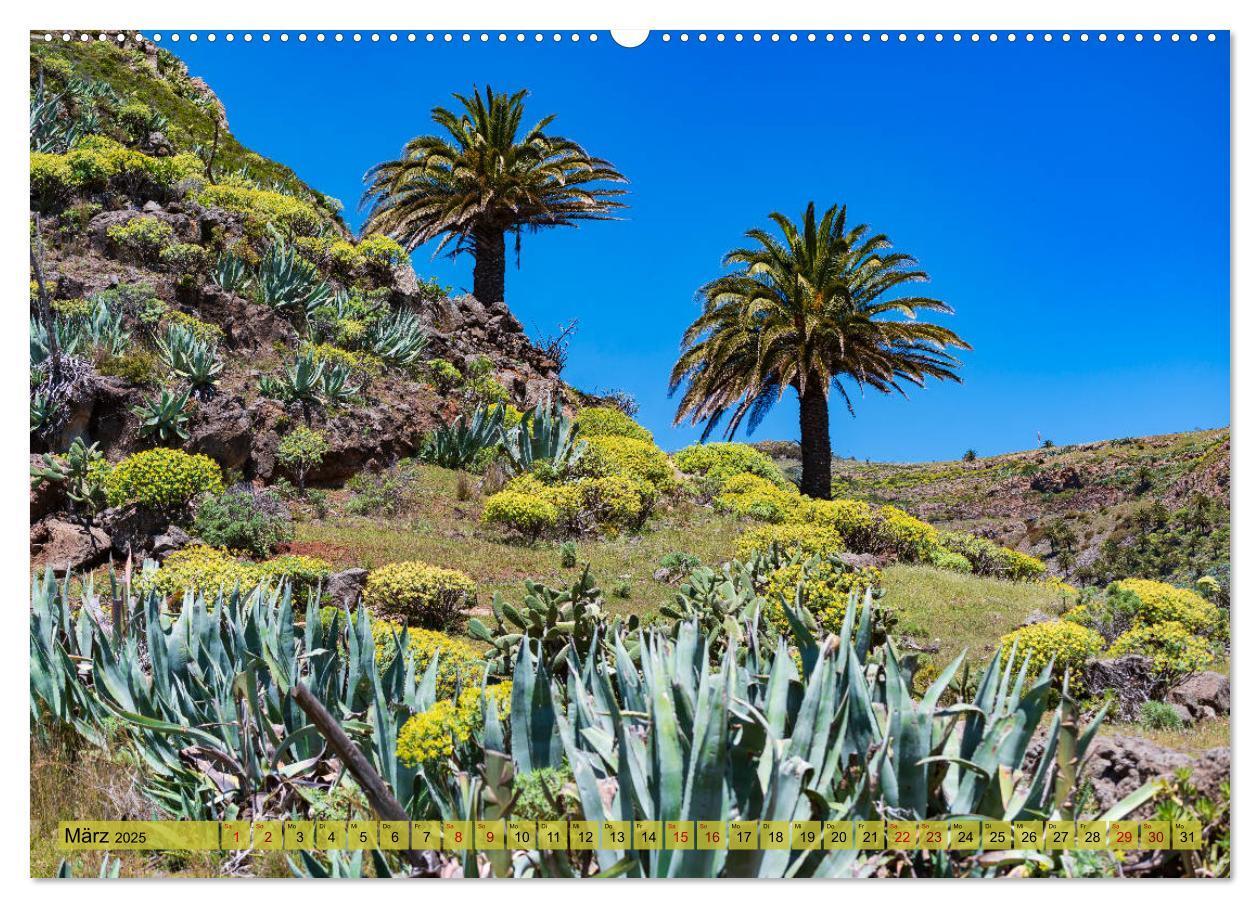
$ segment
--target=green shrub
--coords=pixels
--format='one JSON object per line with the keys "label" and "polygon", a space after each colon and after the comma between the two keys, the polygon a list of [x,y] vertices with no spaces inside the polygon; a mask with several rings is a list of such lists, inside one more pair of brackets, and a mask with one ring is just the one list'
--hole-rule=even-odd
{"label": "green shrub", "polygon": [[623,412],[613,407],[589,407],[578,410],[575,416],[577,434],[581,437],[612,436],[630,437],[648,443],[653,443],[653,436],[647,429],[641,426]]}
{"label": "green shrub", "polygon": [[567,541],[561,546],[560,553],[560,567],[563,569],[570,569],[576,566],[578,555],[576,544],[572,541]]}
{"label": "green shrub", "polygon": [[930,561],[935,568],[967,574],[972,573],[973,568],[971,563],[965,556],[940,548],[931,553]]}
{"label": "green shrub", "polygon": [[1079,680],[1085,662],[1103,651],[1106,641],[1098,632],[1075,623],[1066,621],[1050,621],[1030,625],[1016,630],[1002,637],[1001,648],[1004,659],[1015,648],[1017,665],[1022,665],[1024,659],[1028,659],[1028,672],[1035,676],[1053,659],[1056,677],[1062,678],[1064,670],[1070,670],[1073,679]]}
{"label": "green shrub", "polygon": [[560,516],[555,506],[540,496],[516,491],[505,490],[489,497],[485,502],[482,518],[483,522],[498,524],[517,531],[534,540],[542,533],[557,526]]}
{"label": "green shrub", "polygon": [[737,543],[737,553],[740,558],[745,559],[757,552],[767,552],[774,548],[787,555],[820,555],[844,552],[843,539],[830,527],[815,524],[795,523],[784,523],[753,528],[742,534]]}
{"label": "green shrub", "polygon": [[660,490],[671,485],[673,480],[673,470],[668,456],[652,443],[624,436],[597,436],[587,439],[587,448],[578,465],[579,472],[587,476],[599,476],[622,475],[648,484]]}
{"label": "green shrub", "polygon": [[766,579],[766,618],[785,635],[790,636],[791,628],[783,609],[783,603],[794,604],[799,590],[800,605],[811,614],[823,632],[838,633],[842,630],[851,594],[856,591],[861,596],[869,589],[879,592],[883,585],[883,573],[876,567],[855,569],[834,558],[820,557],[805,559],[795,559],[773,570]]}
{"label": "green shrub", "polygon": [[171,509],[183,507],[199,495],[219,493],[223,487],[221,470],[214,461],[202,454],[190,454],[170,448],[157,448],[128,456],[114,466],[105,482],[107,498],[112,506],[119,506],[133,503],[156,509]]}
{"label": "green shrub", "polygon": [[188,243],[176,243],[161,249],[159,259],[163,266],[176,273],[194,273],[200,271],[206,263],[207,253],[205,249],[199,245]]}
{"label": "green shrub", "polygon": [[319,465],[327,454],[330,448],[326,438],[322,432],[301,426],[283,436],[277,448],[276,457],[278,462],[293,473],[298,482],[300,491],[305,492],[307,474],[312,468]]}
{"label": "green shrub", "polygon": [[217,495],[205,498],[198,507],[193,526],[193,533],[211,546],[267,557],[279,544],[293,540],[293,525],[285,516],[279,497],[270,491],[257,493],[244,490],[230,490]]}
{"label": "green shrub", "polygon": [[1024,582],[1036,580],[1047,574],[1045,564],[1035,557],[999,545],[987,539],[962,532],[946,532],[939,534],[938,544],[941,549],[965,557],[977,574]]}
{"label": "green shrub", "polygon": [[431,379],[439,392],[445,394],[454,389],[462,381],[462,376],[458,368],[445,359],[430,359],[427,364]]}
{"label": "green shrub", "polygon": [[1163,702],[1154,700],[1144,702],[1140,707],[1138,720],[1142,727],[1150,731],[1177,730],[1183,728],[1183,722],[1172,705]]}
{"label": "green shrub", "polygon": [[412,625],[441,630],[455,623],[463,610],[476,604],[476,586],[472,579],[462,572],[435,567],[415,561],[388,564],[370,572],[364,592],[364,602],[380,615],[403,620]]}
{"label": "green shrub", "polygon": [[108,238],[121,249],[140,260],[151,262],[157,260],[160,252],[171,242],[174,232],[170,225],[154,217],[140,216],[109,227],[106,232]]}
{"label": "green shrub", "polygon": [[741,473],[751,473],[766,479],[783,488],[790,485],[771,458],[750,445],[730,442],[720,442],[694,445],[676,452],[672,458],[681,472],[700,476],[712,480],[715,484]]}
{"label": "green shrub", "polygon": [[395,469],[375,474],[365,472],[357,474],[351,478],[346,487],[353,494],[346,505],[347,512],[361,516],[395,516],[403,512],[410,503],[412,495],[407,479]]}
{"label": "green shrub", "polygon": [[544,767],[516,777],[513,782],[512,818],[527,821],[579,821],[584,816],[572,770],[566,765],[559,768]]}
{"label": "green shrub", "polygon": [[104,356],[96,363],[96,371],[102,375],[116,377],[135,385],[152,385],[160,381],[162,373],[162,366],[156,355],[146,349],[136,348],[117,356],[109,355]]}
{"label": "green shrub", "polygon": [[1144,579],[1128,578],[1114,582],[1108,589],[1108,593],[1119,592],[1131,593],[1139,601],[1135,620],[1144,625],[1154,625],[1166,622],[1176,622],[1192,632],[1200,634],[1207,634],[1215,630],[1219,621],[1219,611],[1214,605],[1192,590],[1178,588],[1162,582]]}
{"label": "green shrub", "polygon": [[1178,621],[1165,621],[1150,625],[1139,625],[1132,628],[1116,639],[1108,652],[1113,657],[1135,654],[1151,658],[1154,670],[1161,674],[1174,677],[1203,670],[1212,660],[1212,650],[1207,641],[1193,633]]}
{"label": "green shrub", "polygon": [[[479,687],[486,666],[478,649],[467,642],[438,631],[421,628],[408,628],[407,648],[414,658],[414,668],[417,679],[423,677],[434,657],[438,658],[436,694],[441,700],[455,696],[459,688]],[[373,620],[372,627],[378,665],[385,666],[394,658],[404,625],[384,620]]]}

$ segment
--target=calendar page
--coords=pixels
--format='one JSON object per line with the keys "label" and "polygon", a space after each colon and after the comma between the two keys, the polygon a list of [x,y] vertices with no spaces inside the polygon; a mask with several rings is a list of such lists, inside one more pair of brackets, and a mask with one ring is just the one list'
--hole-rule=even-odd
{"label": "calendar page", "polygon": [[30,876],[36,877],[997,879],[1231,876],[1230,34],[1229,30],[483,29],[225,29],[38,30],[29,32]]}

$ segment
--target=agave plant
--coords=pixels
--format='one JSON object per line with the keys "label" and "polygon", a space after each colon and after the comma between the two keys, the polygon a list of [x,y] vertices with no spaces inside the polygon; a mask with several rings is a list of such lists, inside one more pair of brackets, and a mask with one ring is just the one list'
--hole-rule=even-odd
{"label": "agave plant", "polygon": [[292,365],[282,370],[279,376],[264,375],[259,380],[259,390],[263,396],[289,403],[301,404],[305,421],[310,423],[312,409],[321,404],[325,388],[325,376],[326,362],[308,353],[296,355]]}
{"label": "agave plant", "polygon": [[325,403],[332,405],[338,405],[349,403],[359,391],[360,387],[348,385],[352,369],[344,363],[329,363],[325,362],[319,392],[320,396]]}
{"label": "agave plant", "polygon": [[158,339],[158,350],[160,359],[175,376],[187,382],[194,393],[214,388],[223,367],[215,345],[199,340],[191,330],[179,324],[169,324],[163,337]]}
{"label": "agave plant", "polygon": [[247,263],[244,259],[228,250],[219,256],[211,273],[211,277],[220,288],[230,293],[236,293],[248,288],[253,278],[249,271]]}
{"label": "agave plant", "polygon": [[586,450],[587,442],[576,438],[575,427],[570,419],[558,406],[554,408],[550,396],[537,403],[530,418],[505,434],[504,447],[508,461],[514,471],[520,473],[529,471],[537,464],[546,464],[554,474],[563,475],[573,467]]}
{"label": "agave plant", "polygon": [[326,300],[331,292],[330,284],[321,278],[315,266],[300,256],[285,240],[276,236],[260,261],[254,280],[256,294],[260,302],[280,311],[311,308]]}
{"label": "agave plant", "polygon": [[130,334],[123,330],[122,312],[113,312],[103,298],[96,297],[92,300],[94,304],[88,315],[80,323],[85,344],[98,349],[113,357],[124,353],[130,340]]}
{"label": "agave plant", "polygon": [[450,425],[435,430],[429,435],[421,449],[419,456],[422,460],[452,469],[461,469],[469,467],[485,452],[495,449],[502,443],[502,434],[503,408],[482,406],[475,409],[470,419],[462,414]]}
{"label": "agave plant", "polygon": [[187,427],[189,419],[188,412],[191,390],[187,389],[176,394],[166,389],[162,389],[158,395],[133,408],[132,413],[139,418],[138,434],[145,438],[151,438],[162,445],[174,440],[185,441],[190,437]]}
{"label": "agave plant", "polygon": [[298,683],[342,725],[401,803],[418,816],[433,814],[425,787],[396,757],[395,743],[402,721],[436,704],[438,658],[418,678],[405,631],[394,641],[393,657],[379,665],[367,612],[321,614],[318,590],[311,593],[304,610],[304,623],[297,622],[288,584],[219,591],[208,597],[189,591],[175,613],[157,591],[138,596],[110,575],[109,613],[104,610],[90,578],[83,579],[81,600],[73,601],[70,578],[60,584],[50,570],[32,583],[30,720],[37,731],[56,721],[71,726],[88,740],[105,747],[109,727],[121,728],[145,764],[146,794],[173,818],[220,819],[246,813],[256,818],[309,815],[309,802],[301,795],[337,774],[327,745],[295,698]]}
{"label": "agave plant", "polygon": [[428,347],[429,338],[417,315],[409,310],[398,310],[392,314],[379,319],[370,326],[367,335],[367,348],[376,356],[387,363],[398,366],[412,365],[420,361]]}
{"label": "agave plant", "polygon": [[81,438],[75,438],[64,457],[44,453],[32,464],[30,471],[32,486],[44,481],[61,486],[75,511],[81,518],[89,518],[105,507],[106,502],[104,486],[106,463],[95,442],[86,446]]}
{"label": "agave plant", "polygon": [[[63,356],[73,356],[83,352],[87,344],[85,335],[79,322],[57,317],[52,321],[52,329],[58,348]],[[30,358],[32,367],[37,367],[46,362],[51,354],[49,332],[39,320],[31,317],[29,326]]]}
{"label": "agave plant", "polygon": [[65,92],[54,93],[46,87],[42,70],[30,97],[29,131],[30,137],[30,152],[65,153],[81,133],[78,123],[69,122],[63,117]]}
{"label": "agave plant", "polygon": [[55,407],[48,395],[37,390],[30,395],[30,432],[34,434],[43,431],[50,423],[55,411]]}

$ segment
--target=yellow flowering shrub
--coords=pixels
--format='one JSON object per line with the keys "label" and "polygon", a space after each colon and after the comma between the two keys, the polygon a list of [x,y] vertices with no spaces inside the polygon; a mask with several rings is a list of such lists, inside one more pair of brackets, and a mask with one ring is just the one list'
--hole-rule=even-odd
{"label": "yellow flowering shrub", "polygon": [[899,559],[909,561],[922,561],[927,559],[938,543],[938,531],[930,525],[893,506],[884,505],[876,513],[876,524],[874,531],[875,550],[895,554]]}
{"label": "yellow flowering shrub", "polygon": [[771,458],[750,445],[731,442],[717,442],[692,445],[675,453],[673,459],[679,470],[686,474],[697,475],[718,483],[740,473],[751,473],[768,480],[781,488],[788,488],[790,484]]}
{"label": "yellow flowering shrub", "polygon": [[163,188],[171,188],[184,179],[199,177],[203,172],[203,163],[193,153],[164,157],[154,157],[126,147],[104,136],[90,135],[82,138],[65,154],[32,153],[30,157],[30,184],[32,195],[48,204],[64,202],[77,193],[103,191],[114,181],[147,182]]}
{"label": "yellow flowering shrub", "polygon": [[773,523],[782,523],[797,510],[800,497],[796,492],[790,491],[759,475],[747,471],[733,475],[723,481],[713,503],[718,510]]}
{"label": "yellow flowering shrub", "polygon": [[872,545],[876,523],[876,515],[870,505],[862,501],[847,499],[823,500],[800,497],[791,518],[795,521],[827,526],[836,531],[851,551],[869,551]]}
{"label": "yellow flowering shrub", "polygon": [[106,494],[110,505],[117,506],[133,503],[156,509],[168,509],[182,507],[201,494],[214,494],[223,490],[222,473],[217,463],[205,455],[187,453],[171,448],[157,448],[130,455],[114,466],[105,481]]}
{"label": "yellow flowering shrub", "polygon": [[316,233],[325,218],[314,206],[288,195],[271,191],[227,184],[212,184],[204,187],[197,197],[197,201],[204,206],[219,208],[245,215],[248,221],[252,220],[259,226],[270,224],[286,229],[295,235],[310,235]]}
{"label": "yellow flowering shrub", "polygon": [[776,545],[784,554],[823,555],[845,551],[843,541],[833,529],[820,525],[797,523],[785,523],[755,527],[742,534],[737,543],[737,553],[740,558],[746,558],[756,552],[767,551]]}
{"label": "yellow flowering shrub", "polygon": [[632,527],[640,525],[651,507],[654,496],[654,490],[651,485],[623,475],[612,475],[599,477],[584,477],[571,486],[559,487],[565,489],[572,488],[580,497],[581,508],[593,516],[598,525],[609,527]]}
{"label": "yellow flowering shrub", "polygon": [[1032,581],[1045,576],[1047,568],[1043,562],[1032,556],[997,544],[988,539],[963,532],[945,532],[938,535],[939,548],[966,558],[977,574],[1019,581]]}
{"label": "yellow flowering shrub", "polygon": [[816,561],[795,561],[775,569],[768,577],[765,593],[768,619],[783,634],[790,633],[790,627],[783,610],[783,601],[794,604],[799,586],[801,604],[815,619],[823,631],[837,634],[842,630],[851,592],[856,591],[862,596],[867,589],[882,588],[883,574],[877,567],[866,567],[856,570],[829,559],[824,558]]}
{"label": "yellow flowering shrub", "polygon": [[403,619],[410,625],[441,628],[453,622],[464,608],[474,605],[476,601],[476,585],[470,577],[462,572],[433,566],[416,561],[405,561],[385,565],[370,572],[363,594],[365,604],[378,614]]}
{"label": "yellow flowering shrub", "polygon": [[618,436],[632,438],[651,444],[654,440],[651,432],[615,407],[589,407],[578,410],[575,416],[577,436],[588,438],[600,436]]}
{"label": "yellow flowering shrub", "polygon": [[1194,591],[1151,580],[1129,578],[1114,582],[1108,590],[1132,593],[1140,603],[1136,618],[1139,623],[1146,625],[1154,625],[1166,622],[1177,622],[1190,631],[1197,633],[1207,633],[1214,629],[1219,619],[1218,608]]}
{"label": "yellow flowering shrub", "polygon": [[379,376],[383,370],[383,363],[379,358],[367,353],[347,350],[328,343],[314,344],[307,342],[302,345],[301,352],[323,362],[328,366],[343,366],[354,372],[371,377]]}
{"label": "yellow flowering shrub", "polygon": [[111,225],[106,232],[107,238],[122,249],[142,260],[153,260],[161,250],[171,242],[174,232],[172,226],[152,216],[141,216],[132,218],[124,222]]}
{"label": "yellow flowering shrub", "polygon": [[190,314],[177,310],[168,310],[164,316],[166,323],[177,325],[189,331],[198,342],[213,345],[219,343],[225,335],[222,328],[212,323],[206,322]]}
{"label": "yellow flowering shrub", "polygon": [[1115,640],[1107,654],[1113,657],[1134,654],[1150,657],[1154,670],[1162,674],[1179,675],[1203,670],[1212,660],[1213,654],[1209,643],[1177,621],[1164,621],[1149,625],[1134,626]]}
{"label": "yellow flowering shrub", "polygon": [[[441,700],[428,710],[411,716],[399,731],[396,751],[399,759],[409,767],[451,758],[457,748],[470,743],[483,723],[482,702],[482,689],[474,687],[462,692],[458,700]],[[485,698],[497,708],[501,719],[506,719],[510,708],[511,682],[504,682],[484,688]]]}
{"label": "yellow flowering shrub", "polygon": [[[416,677],[421,678],[435,657],[439,659],[436,680],[436,691],[439,698],[453,697],[457,689],[480,685],[485,666],[479,650],[467,642],[438,631],[420,628],[408,628],[408,649],[413,657]],[[383,666],[392,661],[397,651],[397,641],[403,630],[403,625],[385,620],[374,620],[372,626],[377,663]]]}
{"label": "yellow flowering shrub", "polygon": [[269,559],[259,565],[260,573],[269,580],[287,578],[291,583],[295,601],[304,600],[308,592],[321,588],[332,572],[331,565],[325,560],[311,556],[295,554],[286,554]]}
{"label": "yellow flowering shrub", "polygon": [[286,578],[291,583],[295,602],[301,604],[308,592],[314,591],[331,573],[331,566],[327,561],[309,556],[285,555],[259,563],[237,559],[226,550],[205,545],[193,545],[170,554],[156,571],[142,574],[136,585],[138,592],[157,590],[167,597],[180,597],[188,590],[199,592],[208,599],[214,598],[220,590],[229,593],[238,586],[244,592],[264,581],[277,582]]}
{"label": "yellow flowering shrub", "polygon": [[1096,631],[1076,623],[1061,620],[1034,624],[1020,628],[1002,637],[1000,649],[1005,660],[1012,648],[1016,649],[1016,664],[1020,666],[1025,658],[1029,658],[1029,672],[1034,674],[1039,672],[1053,659],[1057,676],[1062,677],[1063,670],[1068,669],[1077,680],[1086,660],[1101,653],[1106,645],[1103,636]]}
{"label": "yellow flowering shrub", "polygon": [[545,531],[556,526],[560,518],[558,509],[539,494],[505,490],[489,497],[485,502],[482,515],[482,521],[489,524],[498,524],[517,531],[531,538],[535,538]]}
{"label": "yellow flowering shrub", "polygon": [[583,475],[592,476],[624,475],[662,489],[671,485],[673,480],[673,469],[668,456],[651,442],[624,436],[605,435],[588,438],[586,450],[579,463],[579,470]]}
{"label": "yellow flowering shrub", "polygon": [[243,592],[257,585],[261,579],[260,565],[236,559],[225,550],[203,545],[193,545],[169,554],[157,571],[142,573],[135,585],[139,592],[158,591],[167,597],[181,597],[188,590],[202,593],[207,599],[212,599],[221,590],[228,594],[238,586]]}

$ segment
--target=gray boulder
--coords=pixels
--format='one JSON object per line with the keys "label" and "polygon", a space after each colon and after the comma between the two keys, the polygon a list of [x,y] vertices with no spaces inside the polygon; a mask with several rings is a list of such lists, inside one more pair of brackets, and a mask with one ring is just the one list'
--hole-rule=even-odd
{"label": "gray boulder", "polygon": [[1169,691],[1166,700],[1176,708],[1180,707],[1196,720],[1205,719],[1230,714],[1230,682],[1227,677],[1218,673],[1209,671],[1196,673]]}
{"label": "gray boulder", "polygon": [[350,568],[331,575],[326,586],[326,592],[333,604],[341,608],[354,609],[357,605],[367,581],[368,571],[362,568]]}
{"label": "gray boulder", "polygon": [[110,537],[101,529],[95,526],[88,528],[80,524],[52,517],[44,519],[32,527],[30,533],[31,551],[37,565],[53,568],[55,573],[62,574],[93,566],[107,558],[111,547]]}

